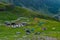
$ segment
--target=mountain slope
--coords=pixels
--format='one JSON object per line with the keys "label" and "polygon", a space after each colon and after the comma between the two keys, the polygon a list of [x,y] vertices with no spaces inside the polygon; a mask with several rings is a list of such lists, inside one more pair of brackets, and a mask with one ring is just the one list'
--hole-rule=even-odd
{"label": "mountain slope", "polygon": [[[55,21],[54,19],[44,14],[43,16],[42,13],[39,14],[39,12],[36,12],[29,9],[28,8],[23,8],[24,7],[14,6],[14,5],[10,5],[10,4],[0,4],[0,38],[1,40],[15,40],[15,39],[18,40],[18,39],[21,40],[20,38],[24,39],[23,37],[25,37],[26,34],[27,36],[25,39],[29,38],[33,40],[33,38],[35,38],[35,35],[37,37],[36,33],[38,33],[39,32],[39,34],[38,34],[41,37],[41,36],[48,36],[53,38],[55,37],[57,39],[59,38],[59,40],[60,40],[60,22]],[[24,17],[23,19],[17,22],[24,22],[25,21],[26,22],[28,20],[30,20],[27,22],[27,24],[31,24],[26,26],[22,27],[19,28],[19,27],[18,28],[12,28],[10,24],[10,27],[7,26],[5,25],[1,25],[2,24],[1,21],[4,21],[5,22],[6,21],[14,20],[20,17]],[[25,29],[29,29],[32,32],[29,34],[27,35]],[[37,18],[37,20],[34,19],[35,16]],[[24,18],[27,18],[27,20],[24,20]],[[38,20],[39,22],[36,22]],[[32,29],[34,29],[33,31]],[[32,37],[33,35],[34,37]],[[1,10],[2,7],[2,10]],[[43,18],[45,18],[43,19]],[[47,28],[45,29],[45,28]],[[59,35],[57,36],[57,35]],[[28,17],[28,18],[27,17]],[[48,19],[48,20],[47,19]],[[44,29],[44,30],[43,30]],[[32,31],[31,30],[32,30]],[[38,39],[38,38],[37,38]],[[40,39],[40,38],[39,38]]]}
{"label": "mountain slope", "polygon": [[[12,7],[12,5],[0,4],[0,20],[13,20],[18,18],[19,17],[27,17],[36,16],[37,14],[37,13],[28,9],[20,7]],[[1,9],[2,9],[2,10],[1,11]]]}
{"label": "mountain slope", "polygon": [[[60,19],[59,14],[60,16],[60,1],[58,0],[1,0],[1,2],[10,3],[16,5],[14,6],[18,6],[28,8],[38,12],[40,12],[45,15],[45,14],[51,17],[53,17],[58,20]],[[55,14],[57,17],[58,18],[55,18]]]}
{"label": "mountain slope", "polygon": [[[25,8],[17,6],[11,5],[12,4],[7,4],[1,3],[0,6],[0,21],[3,20],[3,21],[10,20],[14,20],[20,17],[25,17],[32,18],[36,17],[45,19],[52,20],[57,20],[44,14],[43,16],[42,13],[36,12],[32,10]],[[2,7],[2,11],[1,9]]]}

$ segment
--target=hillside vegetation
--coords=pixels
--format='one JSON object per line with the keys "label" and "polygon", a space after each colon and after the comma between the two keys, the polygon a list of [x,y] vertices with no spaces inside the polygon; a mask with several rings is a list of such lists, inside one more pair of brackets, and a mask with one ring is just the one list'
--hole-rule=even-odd
{"label": "hillside vegetation", "polygon": [[22,16],[27,17],[33,16],[37,14],[36,13],[25,8],[19,7],[13,7],[13,5],[6,5],[0,4],[0,20],[13,20],[17,19],[17,18]]}
{"label": "hillside vegetation", "polygon": [[41,14],[39,13],[26,8],[21,7],[12,5],[10,4],[6,4],[0,3],[0,20],[5,20],[3,21],[8,20],[14,20],[18,18],[19,17],[34,17],[32,18],[37,17],[47,19],[51,20],[55,20],[55,19],[44,14],[43,16],[41,12]]}
{"label": "hillside vegetation", "polygon": [[[60,40],[60,22],[56,21],[55,19],[50,17],[46,15],[39,14],[38,12],[33,11],[26,8],[16,6],[8,4],[9,5],[5,4],[0,4],[0,22],[9,21],[14,20],[20,17],[25,17],[17,22],[17,23],[22,22],[27,22],[27,24],[29,25],[21,27],[13,28],[11,26],[9,27],[5,25],[1,25],[0,23],[0,39],[3,40],[13,40],[17,39],[15,40],[19,39],[20,40],[21,37],[22,39],[24,35],[25,37],[25,35],[29,38],[33,40],[32,38],[34,37],[32,37],[33,35],[36,36],[35,33],[39,32],[41,34],[37,34],[41,37],[42,36],[49,36],[53,38],[58,38],[56,39]],[[25,29],[29,29],[31,32],[31,33],[27,35]],[[25,18],[27,19],[24,19]],[[27,20],[28,20],[29,21],[27,21]],[[45,29],[44,30],[44,28],[45,28]],[[33,29],[33,30],[32,31],[32,29]],[[18,32],[20,33],[17,33]]]}

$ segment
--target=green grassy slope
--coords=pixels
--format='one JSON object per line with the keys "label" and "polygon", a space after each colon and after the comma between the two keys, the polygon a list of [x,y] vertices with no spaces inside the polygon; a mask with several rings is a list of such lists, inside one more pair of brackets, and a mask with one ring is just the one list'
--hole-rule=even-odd
{"label": "green grassy slope", "polygon": [[28,8],[17,7],[13,5],[9,4],[2,4],[1,2],[0,7],[1,8],[5,8],[7,10],[5,11],[0,11],[0,20],[14,20],[18,18],[19,17],[38,17],[51,20],[56,20],[53,18],[49,17],[46,15],[42,15],[42,12],[41,14],[37,12],[27,9]]}
{"label": "green grassy slope", "polygon": [[38,13],[36,13],[25,8],[19,7],[12,8],[12,6],[9,7],[9,4],[8,6],[0,4],[0,8],[3,8],[1,7],[8,9],[5,11],[0,11],[0,20],[14,20],[21,16],[28,17],[34,16]]}
{"label": "green grassy slope", "polygon": [[[9,20],[10,21],[10,20],[14,20],[22,16],[22,17],[25,17],[25,18],[28,17],[27,19],[31,21],[27,22],[28,24],[32,24],[32,25],[24,26],[25,27],[15,28],[15,29],[14,28],[10,28],[10,27],[4,25],[0,25],[0,38],[1,40],[14,40],[19,38],[27,34],[26,33],[25,30],[24,30],[25,28],[29,28],[31,30],[33,28],[35,29],[34,32],[31,32],[31,34],[29,36],[33,37],[31,35],[34,35],[35,32],[41,32],[41,35],[44,35],[44,36],[51,36],[52,37],[60,38],[60,22],[56,21],[52,19],[49,19],[49,17],[47,17],[47,19],[45,19],[46,18],[46,16],[43,16],[41,15],[41,16],[38,14],[38,12],[35,12],[25,8],[22,8],[22,7],[15,7],[15,8],[13,8],[12,10],[10,9],[11,7],[8,7],[7,11],[0,11],[0,23],[1,21],[6,21],[6,20]],[[39,23],[37,22],[32,17],[40,17],[38,18],[39,22],[43,22],[43,24],[42,25],[39,25]],[[44,27],[47,28],[47,30],[42,30],[42,27]],[[16,32],[21,32],[22,33],[17,35]],[[22,21],[26,21],[22,19]],[[1,7],[3,6],[4,9],[4,6],[2,5]],[[42,18],[44,18],[43,20]],[[47,20],[48,18],[49,20]],[[19,22],[21,22],[20,20]],[[53,29],[54,27],[55,29]],[[8,39],[6,39],[7,37]],[[34,25],[33,25],[34,24]],[[17,36],[17,37],[16,36]]]}
{"label": "green grassy slope", "polygon": [[[32,28],[34,28],[34,31],[33,32],[31,31],[30,35],[27,35],[29,37],[32,38],[32,35],[35,35],[35,32],[42,32],[40,33],[40,36],[49,36],[53,38],[54,37],[60,40],[59,38],[60,38],[60,22],[54,21],[53,20],[45,20],[45,19],[41,19],[40,17],[39,20],[40,20],[40,22],[44,22],[44,24],[40,25],[38,23],[36,23],[36,21],[34,21],[34,19],[31,18],[27,18],[29,20],[30,20],[28,23],[32,24],[32,25],[28,25],[28,26],[20,27],[20,28],[12,28],[7,26],[4,26],[4,25],[0,25],[0,39],[5,39],[8,38],[9,40],[15,40],[15,39],[19,39],[20,37],[22,37],[27,34],[26,33],[24,29],[28,29],[31,30]],[[43,27],[47,28],[47,30],[42,30]],[[16,32],[22,32],[20,34],[16,34]],[[55,29],[52,29],[52,28],[55,28]],[[24,19],[23,21],[25,21]],[[14,37],[17,36],[17,37]],[[33,24],[35,24],[33,25]],[[5,37],[7,37],[5,38]],[[20,21],[21,22],[21,21]]]}

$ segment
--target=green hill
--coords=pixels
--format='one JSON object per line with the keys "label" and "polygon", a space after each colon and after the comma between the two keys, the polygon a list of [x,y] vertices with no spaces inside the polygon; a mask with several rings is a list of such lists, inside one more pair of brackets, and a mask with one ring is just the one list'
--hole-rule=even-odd
{"label": "green hill", "polygon": [[36,13],[25,8],[19,7],[12,7],[12,5],[1,5],[0,3],[0,9],[3,8],[5,8],[5,11],[0,11],[0,20],[14,20],[18,18],[19,17],[26,17],[35,16],[36,14]]}
{"label": "green hill", "polygon": [[[40,32],[39,36],[49,36],[53,38],[55,37],[56,38],[59,40],[60,40],[59,37],[60,39],[60,22],[56,21],[54,21],[56,20],[52,18],[47,16],[48,15],[43,15],[38,13],[38,12],[33,11],[26,8],[18,7],[8,4],[9,5],[5,4],[0,4],[0,22],[8,21],[15,20],[20,17],[25,17],[21,20],[17,22],[23,22],[29,20],[29,22],[26,22],[30,25],[18,28],[12,28],[4,25],[0,25],[0,39],[3,40],[15,40],[16,38],[16,40],[20,38],[21,36],[21,38],[27,34],[26,33],[24,29],[30,29],[28,30],[34,29],[33,33],[32,30],[30,34],[31,35],[27,35],[28,37],[32,38],[32,35],[37,36],[35,34],[36,32]],[[46,30],[42,30],[42,28],[46,28]],[[19,34],[15,34],[18,32],[22,32]],[[37,19],[35,20],[34,21],[35,16]],[[35,21],[37,20],[38,22]],[[2,9],[1,10],[1,8],[2,8]],[[25,18],[27,19],[24,19]]]}
{"label": "green hill", "polygon": [[[44,14],[43,16],[42,13],[39,13],[29,9],[17,6],[12,5],[10,4],[6,4],[0,3],[0,20],[14,20],[18,18],[19,17],[34,17],[32,18],[37,17],[46,19],[53,20],[57,20]],[[2,11],[1,12],[1,10],[2,10]],[[3,12],[3,10],[4,10],[4,11]]]}

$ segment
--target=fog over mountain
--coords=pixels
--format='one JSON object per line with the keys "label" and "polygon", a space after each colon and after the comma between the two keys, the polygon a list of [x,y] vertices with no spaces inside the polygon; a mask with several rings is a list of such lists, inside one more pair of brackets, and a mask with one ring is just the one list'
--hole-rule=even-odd
{"label": "fog over mountain", "polygon": [[47,14],[51,16],[51,15],[55,16],[53,15],[60,15],[60,1],[58,0],[0,0],[2,3],[3,1],[7,3],[11,3],[17,6],[25,7],[33,10],[36,11],[42,12],[43,14]]}

